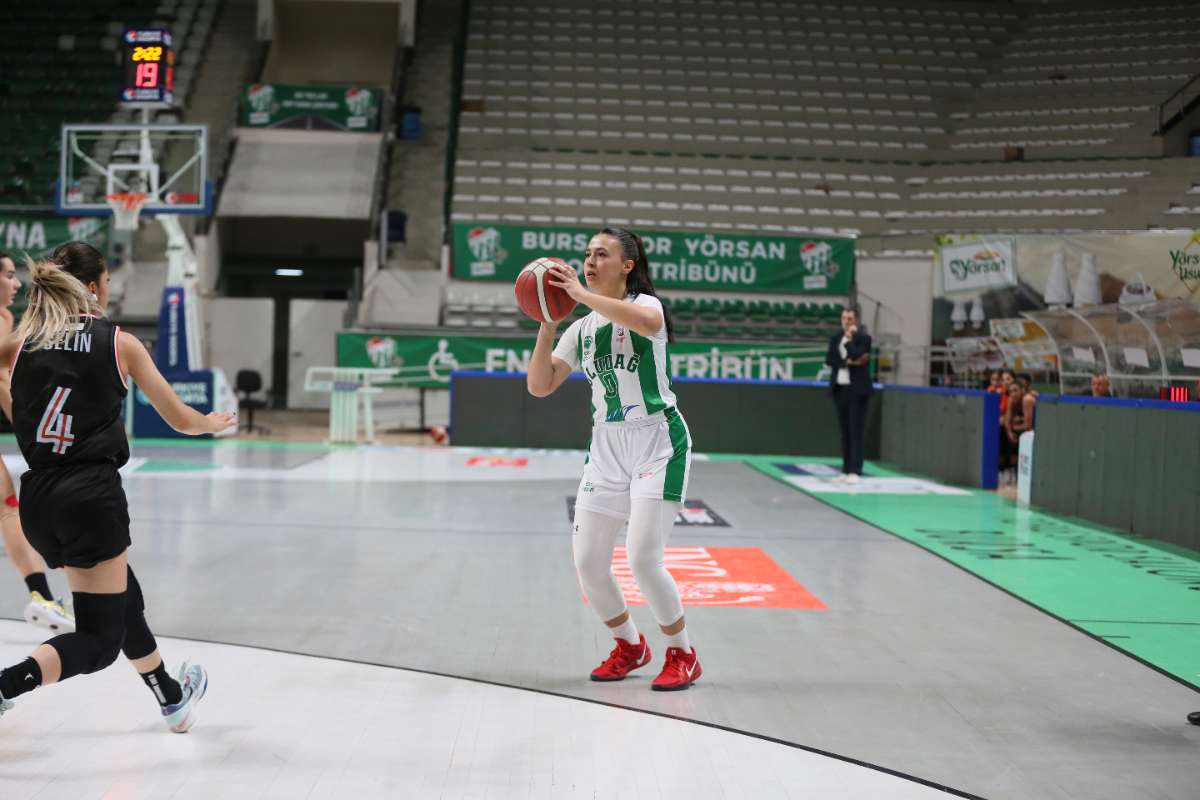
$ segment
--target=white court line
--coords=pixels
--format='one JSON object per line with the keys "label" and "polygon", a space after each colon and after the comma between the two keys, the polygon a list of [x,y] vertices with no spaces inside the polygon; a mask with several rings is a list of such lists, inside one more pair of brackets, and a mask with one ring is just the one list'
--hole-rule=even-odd
{"label": "white court line", "polygon": [[[18,698],[15,708],[0,718],[0,784],[4,800],[63,799],[108,797],[193,799],[294,798],[578,798],[814,798],[916,800],[948,797],[943,792],[882,772],[768,741],[671,719],[544,694],[407,671],[254,649],[163,638],[159,642],[172,668],[184,657],[206,665],[211,684],[190,734],[169,734],[146,687],[123,661],[96,675],[84,676]],[[43,636],[24,623],[0,620],[0,665],[18,662]],[[688,693],[668,697],[680,715],[688,709]],[[644,681],[618,688],[646,692]]]}
{"label": "white court line", "polygon": [[[365,446],[335,449],[294,467],[248,467],[230,463],[238,451],[221,449],[214,452],[210,468],[204,470],[202,462],[196,461],[198,469],[178,470],[146,469],[154,460],[185,461],[183,459],[154,455],[161,446],[137,448],[135,443],[134,450],[145,455],[132,457],[121,473],[125,480],[237,481],[254,480],[278,482],[313,481],[332,483],[438,483],[566,480],[577,480],[582,473],[585,451],[512,448],[488,448]],[[467,462],[474,456],[492,456],[527,459],[525,466],[469,466]],[[5,454],[1,457],[12,475],[19,477],[28,468],[21,454]],[[693,461],[709,461],[705,454],[694,454]]]}

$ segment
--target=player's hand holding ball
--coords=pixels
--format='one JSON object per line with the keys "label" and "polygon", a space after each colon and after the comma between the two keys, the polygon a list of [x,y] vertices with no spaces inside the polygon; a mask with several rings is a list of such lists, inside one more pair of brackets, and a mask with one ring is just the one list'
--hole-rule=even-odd
{"label": "player's hand holding ball", "polygon": [[[518,306],[529,318],[544,324],[553,325],[569,316],[574,309],[580,292],[585,292],[574,269],[560,259],[548,257],[536,259],[525,267],[518,276],[514,289]],[[574,282],[574,289],[570,285],[569,280]]]}
{"label": "player's hand holding ball", "polygon": [[589,294],[589,290],[583,286],[575,269],[560,261],[551,268],[547,277],[550,285],[562,289],[574,302],[586,302],[585,298]]}

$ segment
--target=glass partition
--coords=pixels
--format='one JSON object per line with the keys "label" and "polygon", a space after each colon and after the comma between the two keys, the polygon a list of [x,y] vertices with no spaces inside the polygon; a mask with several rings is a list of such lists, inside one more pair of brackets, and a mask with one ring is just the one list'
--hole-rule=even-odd
{"label": "glass partition", "polygon": [[1058,351],[1060,390],[1063,394],[1090,394],[1092,375],[1102,372],[1108,374],[1114,396],[1159,398],[1164,390],[1176,389],[1175,399],[1185,399],[1179,393],[1186,391],[1186,400],[1200,399],[1200,308],[1183,299],[1169,299],[1145,304],[1106,304],[1079,309],[1057,308],[1022,313],[1025,317],[1037,323],[1053,341]]}

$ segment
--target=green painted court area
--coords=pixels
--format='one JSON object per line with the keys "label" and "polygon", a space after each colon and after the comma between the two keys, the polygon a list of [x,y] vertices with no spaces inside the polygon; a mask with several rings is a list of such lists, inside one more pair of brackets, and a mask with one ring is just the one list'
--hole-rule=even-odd
{"label": "green painted court area", "polygon": [[[759,457],[744,457],[748,465],[850,515],[923,548],[1200,690],[1200,556],[1156,541],[1119,534],[1086,523],[1028,509],[992,492],[950,489],[952,494],[921,493],[924,489],[938,491],[938,485],[869,465],[864,487],[848,491],[830,481],[832,460]],[[890,493],[889,482],[902,492]],[[874,482],[871,477],[894,479]]]}

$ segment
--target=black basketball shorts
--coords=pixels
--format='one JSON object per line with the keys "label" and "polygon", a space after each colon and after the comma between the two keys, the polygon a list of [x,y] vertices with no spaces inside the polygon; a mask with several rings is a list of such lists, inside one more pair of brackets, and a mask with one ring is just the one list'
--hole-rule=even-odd
{"label": "black basketball shorts", "polygon": [[26,538],[51,568],[68,567],[88,568],[119,555],[130,546],[128,507],[119,472],[111,463],[92,463],[28,471],[22,476],[20,491],[20,517]]}

